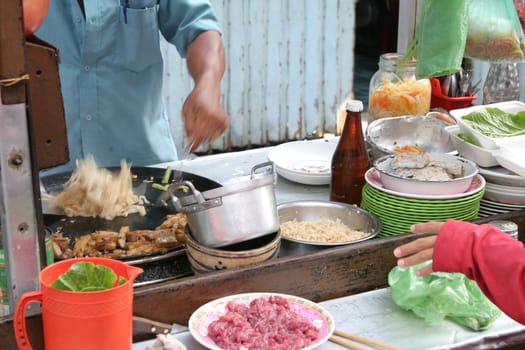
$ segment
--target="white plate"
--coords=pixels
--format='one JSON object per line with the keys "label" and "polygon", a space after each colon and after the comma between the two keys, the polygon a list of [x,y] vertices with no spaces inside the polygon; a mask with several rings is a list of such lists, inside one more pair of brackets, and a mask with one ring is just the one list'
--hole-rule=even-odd
{"label": "white plate", "polygon": [[281,144],[272,148],[268,154],[268,159],[274,163],[276,168],[276,172],[281,176],[291,181],[309,185],[326,185],[330,183],[331,179],[331,162],[333,154],[337,146],[337,143],[324,140],[314,140],[310,141],[295,141]]}
{"label": "white plate", "polygon": [[480,167],[479,172],[486,178],[487,182],[502,185],[522,187],[525,186],[525,177],[520,176],[515,174],[511,171],[503,167],[497,166],[498,167],[484,168]]}
{"label": "white plate", "polygon": [[481,205],[485,208],[489,209],[504,210],[518,210],[525,209],[525,205],[518,205],[508,204],[497,202],[492,201],[485,198],[482,198],[480,204]]}
{"label": "white plate", "polygon": [[498,108],[507,113],[516,113],[522,110],[525,110],[525,103],[518,101],[508,101],[506,102],[502,102],[491,104],[474,106],[466,108],[451,110],[450,112],[451,116],[455,118],[460,128],[461,132],[468,134],[479,141],[482,147],[486,149],[498,149],[501,144],[509,141],[510,140],[521,140],[525,143],[525,135],[509,137],[495,138],[488,137],[473,129],[463,121],[463,117],[474,111],[489,107]]}
{"label": "white plate", "polygon": [[505,213],[507,212],[497,212],[485,211],[481,209],[478,212],[478,217],[485,217],[492,216]]}
{"label": "white plate", "polygon": [[487,184],[484,195],[484,198],[492,201],[501,203],[509,205],[525,205],[525,188],[514,187],[499,185],[491,184]]}
{"label": "white plate", "polygon": [[512,171],[520,176],[525,177],[525,154],[523,154],[523,150],[525,147],[525,141],[515,142],[512,144],[502,144],[499,150],[495,150],[493,154],[498,163],[502,166]]}
{"label": "white plate", "polygon": [[318,339],[312,344],[302,350],[312,349],[327,341],[332,334],[335,328],[335,323],[333,318],[329,312],[319,305],[306,299],[290,295],[275,293],[264,293],[246,293],[229,296],[214,300],[198,308],[191,316],[188,323],[189,330],[193,337],[202,345],[211,350],[221,350],[208,335],[208,327],[210,323],[220,318],[226,311],[226,307],[229,302],[234,301],[248,305],[252,300],[263,297],[278,296],[282,297],[288,300],[293,311],[302,316],[306,317],[319,331]]}
{"label": "white plate", "polygon": [[409,194],[396,191],[385,188],[382,183],[378,172],[374,168],[370,168],[365,174],[365,179],[368,184],[377,189],[383,192],[394,195],[408,198],[419,199],[453,199],[466,197],[474,194],[480,191],[484,188],[486,183],[484,178],[478,174],[474,177],[470,186],[465,192],[461,193],[454,194],[448,195],[433,195],[413,194]]}

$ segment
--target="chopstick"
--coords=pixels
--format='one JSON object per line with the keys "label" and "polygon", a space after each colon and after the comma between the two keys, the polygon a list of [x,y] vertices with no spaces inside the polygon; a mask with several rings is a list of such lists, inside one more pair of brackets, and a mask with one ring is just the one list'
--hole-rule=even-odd
{"label": "chopstick", "polygon": [[343,346],[349,349],[358,350],[368,350],[367,348],[357,344],[348,341],[343,339],[337,338],[339,337],[346,338],[358,342],[382,348],[388,350],[402,350],[402,349],[391,345],[374,340],[344,332],[339,330],[335,330],[333,334],[335,334],[328,339],[331,341],[338,344]]}
{"label": "chopstick", "polygon": [[370,350],[367,348],[362,346],[343,339],[339,338],[335,336],[331,336],[329,339],[329,341],[340,345],[348,349],[355,350]]}

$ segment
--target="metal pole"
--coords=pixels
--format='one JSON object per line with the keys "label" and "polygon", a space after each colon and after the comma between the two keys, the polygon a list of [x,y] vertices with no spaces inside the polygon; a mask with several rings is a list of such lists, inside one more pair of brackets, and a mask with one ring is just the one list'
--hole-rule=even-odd
{"label": "metal pole", "polygon": [[[26,71],[21,0],[16,1],[0,1],[0,62],[0,247],[5,257],[5,269],[7,276],[9,306],[0,308],[0,312],[12,314],[19,297],[25,292],[39,289],[38,275],[41,269],[43,244],[39,240],[39,227],[36,210],[37,197],[35,193],[39,193],[39,188],[35,188],[35,178],[33,152],[30,142],[30,120],[28,116],[26,89],[28,76]],[[32,305],[28,312],[36,311],[36,306]]]}

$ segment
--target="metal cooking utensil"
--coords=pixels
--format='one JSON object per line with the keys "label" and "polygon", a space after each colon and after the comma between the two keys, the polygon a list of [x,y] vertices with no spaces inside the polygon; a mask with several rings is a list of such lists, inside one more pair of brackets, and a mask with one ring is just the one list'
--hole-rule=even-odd
{"label": "metal cooking utensil", "polygon": [[456,74],[451,74],[449,80],[449,85],[448,96],[453,97],[457,96],[458,90],[458,78]]}
{"label": "metal cooking utensil", "polygon": [[193,147],[193,140],[190,144],[185,147],[183,147],[182,153],[179,157],[180,162],[179,163],[180,166],[176,169],[174,169],[173,177],[173,181],[176,182],[182,180],[183,166],[186,160],[188,160],[190,156],[192,147]]}
{"label": "metal cooking utensil", "polygon": [[[190,151],[193,146],[193,141],[188,146],[184,147],[182,152],[179,158],[179,161],[176,168],[174,168],[169,183],[175,183],[183,181],[183,168],[185,163],[190,157],[191,153]],[[169,207],[170,197],[170,190],[164,192],[159,195],[155,202],[155,206],[160,207]]]}
{"label": "metal cooking utensil", "polygon": [[460,97],[467,96],[469,90],[470,84],[470,74],[468,71],[461,69],[459,73],[459,80],[458,84],[459,88],[458,95],[456,95]]}
{"label": "metal cooking utensil", "polygon": [[448,96],[453,96],[451,95],[452,91],[451,90],[455,83],[455,77],[452,73],[452,75],[447,75],[443,80],[441,84],[441,88],[443,95]]}
{"label": "metal cooking utensil", "polygon": [[175,334],[182,333],[188,331],[188,327],[182,325],[176,324],[170,324],[158,321],[153,320],[143,317],[133,315],[133,334],[138,337],[145,338],[150,338],[154,337],[158,334]]}
{"label": "metal cooking utensil", "polygon": [[481,79],[472,84],[470,84],[469,89],[467,95],[470,96],[476,95],[479,91],[479,85],[480,85],[482,81]]}

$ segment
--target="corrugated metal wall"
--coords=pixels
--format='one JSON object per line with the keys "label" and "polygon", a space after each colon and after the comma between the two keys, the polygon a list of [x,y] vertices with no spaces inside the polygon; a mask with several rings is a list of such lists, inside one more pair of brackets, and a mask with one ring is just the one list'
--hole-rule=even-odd
{"label": "corrugated metal wall", "polygon": [[[231,127],[226,134],[207,147],[217,150],[227,150],[304,138],[312,136],[321,136],[326,132],[334,133],[336,125],[336,111],[353,89],[355,0],[211,0],[223,25],[227,60],[227,70],[223,82],[223,95],[225,107],[231,119]],[[163,44],[163,52],[166,59],[165,84],[165,97],[169,113],[173,121],[173,131],[178,140],[185,142],[184,130],[180,122],[180,112],[183,101],[192,86],[185,64],[173,47]],[[207,150],[202,147],[199,151]]]}

